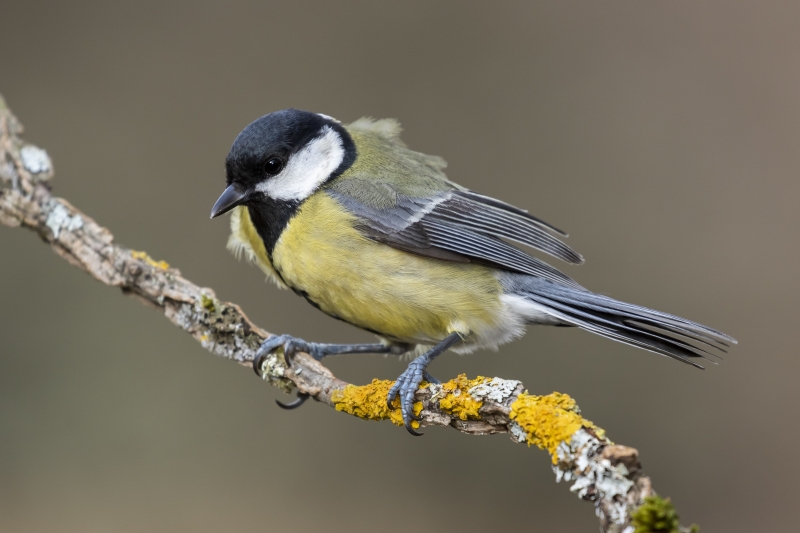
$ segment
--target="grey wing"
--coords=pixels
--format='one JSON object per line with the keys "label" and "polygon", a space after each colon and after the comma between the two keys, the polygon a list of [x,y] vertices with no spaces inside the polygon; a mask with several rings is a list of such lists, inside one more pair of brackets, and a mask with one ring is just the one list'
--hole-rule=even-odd
{"label": "grey wing", "polygon": [[571,263],[580,264],[584,258],[545,230],[562,232],[519,209],[489,197],[461,189],[440,191],[422,198],[401,194],[385,182],[358,180],[358,194],[362,201],[353,197],[352,180],[350,184],[346,189],[331,188],[327,191],[349,210],[360,218],[359,230],[372,239],[412,253],[452,261],[481,263],[507,270],[528,274],[578,288],[578,284],[560,271],[503,240],[508,239],[527,245]]}

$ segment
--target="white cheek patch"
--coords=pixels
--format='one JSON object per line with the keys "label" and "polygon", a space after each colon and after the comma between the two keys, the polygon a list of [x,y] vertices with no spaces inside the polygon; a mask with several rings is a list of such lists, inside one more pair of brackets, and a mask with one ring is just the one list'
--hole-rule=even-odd
{"label": "white cheek patch", "polygon": [[303,200],[309,197],[340,165],[344,159],[345,152],[342,140],[338,133],[329,126],[324,126],[321,130],[321,135],[310,142],[298,152],[291,156],[284,169],[277,175],[264,180],[256,186],[257,190],[277,200]]}

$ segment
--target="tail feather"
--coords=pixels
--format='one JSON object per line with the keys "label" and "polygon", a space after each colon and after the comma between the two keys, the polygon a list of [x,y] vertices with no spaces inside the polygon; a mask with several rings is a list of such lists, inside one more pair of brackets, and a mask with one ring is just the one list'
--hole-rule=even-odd
{"label": "tail feather", "polygon": [[715,351],[725,352],[730,343],[736,343],[735,339],[722,332],[683,318],[644,307],[615,300],[609,297],[530,276],[512,275],[503,281],[509,290],[535,304],[539,312],[544,312],[564,322],[613,340],[672,358],[701,369],[704,368],[690,359],[699,357],[714,363],[708,356],[719,357]]}
{"label": "tail feather", "polygon": [[565,298],[570,301],[584,305],[588,307],[593,306],[616,314],[629,313],[631,318],[641,321],[650,321],[659,327],[668,326],[688,330],[692,335],[716,342],[725,346],[729,343],[736,344],[736,339],[720,331],[675,315],[616,300],[610,297],[586,291],[569,291],[565,294],[558,285],[551,283],[538,285],[536,292],[555,299]]}
{"label": "tail feather", "polygon": [[610,313],[588,312],[541,297],[531,296],[533,300],[548,307],[557,309],[568,316],[585,321],[597,326],[602,326],[623,335],[636,336],[645,343],[648,338],[673,345],[683,350],[681,355],[692,357],[701,357],[706,358],[704,354],[713,356],[713,353],[688,343],[678,338],[674,338],[655,331],[646,330],[632,322],[623,320]]}
{"label": "tail feather", "polygon": [[[593,304],[584,300],[580,307],[600,313],[621,317],[621,322],[625,324],[639,329],[644,325],[665,330],[703,344],[726,353],[729,345],[718,337],[710,336],[717,333],[724,336],[727,341],[730,337],[695,323],[691,322],[695,329],[702,328],[700,332],[685,327],[679,322],[657,317],[647,316],[641,312],[637,313],[626,311],[624,307],[631,305],[624,302],[620,302],[601,295],[593,295],[610,301],[619,305],[615,308],[608,306]],[[548,294],[548,298],[551,298],[558,302],[575,305],[569,298],[559,298],[558,295]],[[644,311],[652,311],[646,308],[638,308]],[[710,334],[702,333],[702,331],[714,332]],[[711,351],[710,354],[719,357]]]}

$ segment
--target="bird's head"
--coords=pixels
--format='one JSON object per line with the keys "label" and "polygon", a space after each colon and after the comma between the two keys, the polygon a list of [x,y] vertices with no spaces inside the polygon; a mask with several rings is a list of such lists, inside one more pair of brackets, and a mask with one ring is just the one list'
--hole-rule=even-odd
{"label": "bird's head", "polygon": [[212,208],[211,218],[221,215],[240,205],[251,205],[267,198],[277,201],[300,202],[310,196],[324,183],[339,174],[351,165],[355,157],[355,148],[349,134],[339,122],[325,115],[293,109],[289,109],[271,113],[258,119],[246,127],[236,138],[226,159],[226,188]]}

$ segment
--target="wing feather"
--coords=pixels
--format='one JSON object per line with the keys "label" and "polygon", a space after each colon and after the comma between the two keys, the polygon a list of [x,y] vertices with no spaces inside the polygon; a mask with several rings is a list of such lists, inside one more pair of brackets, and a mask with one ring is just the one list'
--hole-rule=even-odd
{"label": "wing feather", "polygon": [[539,224],[518,214],[456,196],[461,191],[445,190],[424,199],[397,193],[386,183],[364,183],[369,201],[361,201],[355,197],[352,187],[330,187],[327,192],[359,218],[358,229],[369,238],[412,253],[445,260],[461,262],[477,262],[508,270],[531,275],[576,288],[581,286],[560,271],[503,240],[507,238],[533,247],[574,263],[582,261],[580,256],[558,240],[542,230]]}
{"label": "wing feather", "polygon": [[477,203],[480,203],[500,211],[534,223],[543,228],[554,232],[564,237],[568,237],[567,233],[548,223],[530,214],[525,210],[516,207],[491,197],[467,190],[460,190],[456,192],[457,195]]}
{"label": "wing feather", "polygon": [[579,287],[579,285],[561,272],[540,260],[531,256],[499,239],[485,236],[435,218],[424,217],[420,222],[428,236],[432,245],[479,259],[488,261],[503,266],[508,269],[544,278],[559,283]]}
{"label": "wing feather", "polygon": [[509,239],[532,247],[536,249],[573,264],[580,264],[584,262],[583,257],[568,246],[542,229],[540,225],[533,221],[487,205],[467,200],[456,195],[452,198],[437,205],[428,216],[447,220],[465,227],[482,234]]}

